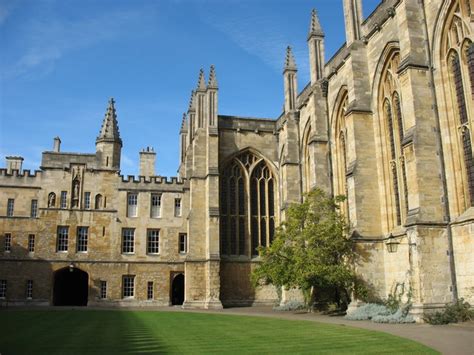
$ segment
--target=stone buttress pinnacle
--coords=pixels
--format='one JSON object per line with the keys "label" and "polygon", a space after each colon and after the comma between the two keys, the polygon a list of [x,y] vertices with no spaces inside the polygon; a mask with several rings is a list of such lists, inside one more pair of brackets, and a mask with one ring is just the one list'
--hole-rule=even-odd
{"label": "stone buttress pinnacle", "polygon": [[201,68],[199,73],[199,77],[198,81],[197,90],[206,90],[206,87],[204,74],[204,70]]}
{"label": "stone buttress pinnacle", "polygon": [[311,15],[310,31],[309,32],[308,37],[315,36],[323,37],[324,35],[316,9],[313,9]]}
{"label": "stone buttress pinnacle", "polygon": [[215,72],[215,68],[214,65],[211,65],[210,68],[209,79],[208,83],[208,87],[213,88],[217,88],[218,86],[217,80]]}
{"label": "stone buttress pinnacle", "polygon": [[296,71],[297,69],[296,63],[293,55],[292,50],[290,46],[288,46],[286,50],[286,55],[284,69],[285,71],[288,70]]}
{"label": "stone buttress pinnacle", "polygon": [[115,106],[115,99],[111,98],[108,106],[106,112],[99,134],[96,141],[114,141],[121,142],[118,124]]}

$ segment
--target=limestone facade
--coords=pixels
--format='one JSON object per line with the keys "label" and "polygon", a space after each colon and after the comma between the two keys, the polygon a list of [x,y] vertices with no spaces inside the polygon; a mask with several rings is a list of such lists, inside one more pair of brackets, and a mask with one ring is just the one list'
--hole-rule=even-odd
{"label": "limestone facade", "polygon": [[[10,237],[11,250],[0,254],[0,278],[7,284],[5,299],[11,302],[33,302],[54,303],[55,271],[65,268],[80,269],[88,274],[88,304],[127,304],[152,305],[173,303],[175,275],[184,275],[184,307],[218,308],[233,305],[274,303],[279,295],[272,286],[252,287],[249,273],[260,261],[254,247],[269,245],[289,203],[302,201],[304,193],[317,186],[348,199],[340,208],[350,225],[350,236],[364,257],[356,270],[384,298],[399,285],[411,290],[415,316],[461,297],[474,304],[474,47],[474,6],[470,0],[384,0],[366,20],[362,17],[362,0],[344,0],[347,41],[329,61],[324,61],[325,35],[315,11],[311,15],[309,37],[310,81],[301,92],[297,87],[297,64],[288,46],[283,70],[284,110],[278,118],[252,118],[218,115],[218,84],[213,66],[206,81],[202,70],[181,125],[179,178],[166,179],[155,175],[153,149],[140,152],[140,178],[119,176],[121,145],[114,105],[111,101],[93,154],[61,153],[59,138],[52,152],[44,152],[40,172],[21,171],[21,157],[11,157],[5,170],[0,170],[0,245],[7,245]],[[59,227],[68,227],[68,251],[58,251]],[[87,252],[78,252],[79,227],[88,227]],[[159,252],[149,252],[149,237],[156,230],[159,235]],[[134,296],[124,296],[126,276],[134,276]],[[34,290],[32,300],[25,300],[26,280],[33,280]],[[133,232],[133,251],[124,252],[124,240]],[[35,235],[35,252],[28,252],[28,235]],[[107,281],[107,297],[101,297],[102,281]],[[37,216],[31,216],[32,201],[37,200]],[[147,292],[150,281],[154,290],[151,300]],[[13,214],[8,211],[10,201],[14,200]],[[154,212],[159,200],[160,214]]]}

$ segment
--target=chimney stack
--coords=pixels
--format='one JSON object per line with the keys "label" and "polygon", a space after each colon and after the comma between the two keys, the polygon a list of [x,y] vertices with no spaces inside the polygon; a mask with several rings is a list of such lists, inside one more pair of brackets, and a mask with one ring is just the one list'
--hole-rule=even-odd
{"label": "chimney stack", "polygon": [[60,138],[58,136],[54,138],[54,142],[53,149],[54,152],[58,152],[58,153],[60,152],[60,148],[61,142]]}
{"label": "chimney stack", "polygon": [[139,175],[142,176],[149,177],[154,176],[156,175],[155,171],[156,153],[152,147],[146,147],[148,148],[142,150],[140,153],[140,168]]}
{"label": "chimney stack", "polygon": [[22,170],[23,157],[17,156],[7,156],[6,159],[7,169],[7,173],[11,175],[13,170],[17,170],[20,174]]}

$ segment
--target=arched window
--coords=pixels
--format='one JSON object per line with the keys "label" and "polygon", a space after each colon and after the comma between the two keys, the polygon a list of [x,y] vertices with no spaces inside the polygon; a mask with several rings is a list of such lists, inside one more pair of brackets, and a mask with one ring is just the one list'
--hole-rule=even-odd
{"label": "arched window", "polygon": [[250,152],[244,152],[232,160],[224,169],[221,174],[220,193],[220,229],[221,255],[234,255],[257,256],[256,247],[269,245],[273,239],[275,231],[275,178],[265,161]]}
{"label": "arched window", "polygon": [[391,222],[389,228],[401,225],[405,221],[408,211],[408,190],[404,155],[402,145],[404,134],[404,130],[400,96],[399,91],[399,81],[397,72],[400,61],[400,56],[398,51],[394,51],[389,57],[382,73],[379,101],[381,105],[381,126],[385,128],[382,133],[382,140],[385,162],[384,166],[387,171],[387,179],[385,183],[387,194],[387,207]]}
{"label": "arched window", "polygon": [[304,183],[304,187],[306,192],[310,191],[313,185],[312,177],[314,176],[314,170],[313,161],[311,157],[310,144],[311,130],[311,126],[309,126],[305,133],[302,149],[303,153],[303,161],[304,177],[303,175]]}
{"label": "arched window", "polygon": [[345,216],[347,221],[350,222],[347,177],[347,143],[346,136],[345,115],[347,110],[348,100],[348,95],[345,91],[340,97],[339,104],[336,112],[335,139],[335,162],[336,166],[335,171],[336,175],[335,192],[336,195],[342,195],[346,196],[346,200],[341,205],[341,211]]}
{"label": "arched window", "polygon": [[474,169],[473,146],[472,142],[474,138],[472,118],[473,114],[474,84],[474,48],[471,40],[472,34],[470,25],[471,17],[470,1],[454,1],[443,32],[441,54],[442,73],[447,80],[444,89],[446,101],[446,110],[445,115],[448,122],[444,127],[447,131],[441,133],[451,137],[448,155],[452,158],[448,165],[452,167],[454,173],[449,182],[452,187],[452,191],[456,191],[455,198],[460,212],[474,205]]}
{"label": "arched window", "polygon": [[102,207],[102,201],[103,199],[101,194],[97,194],[95,197],[95,209],[101,209]]}

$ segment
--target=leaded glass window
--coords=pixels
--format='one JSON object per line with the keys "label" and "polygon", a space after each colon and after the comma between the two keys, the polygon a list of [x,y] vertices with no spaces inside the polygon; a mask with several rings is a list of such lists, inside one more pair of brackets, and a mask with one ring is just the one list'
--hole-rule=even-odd
{"label": "leaded glass window", "polygon": [[400,58],[399,52],[396,51],[390,56],[382,75],[381,94],[381,102],[382,122],[386,132],[383,132],[385,152],[387,171],[387,188],[390,194],[387,200],[387,206],[391,212],[393,223],[388,227],[401,226],[408,213],[408,188],[405,159],[402,145],[404,134],[404,129],[401,98],[399,92],[399,80],[397,71],[399,66]]}
{"label": "leaded glass window", "polygon": [[275,180],[266,162],[250,152],[244,152],[232,160],[221,173],[220,208],[221,255],[238,255],[253,256],[257,255],[257,246],[267,246],[272,242],[275,232]]}

